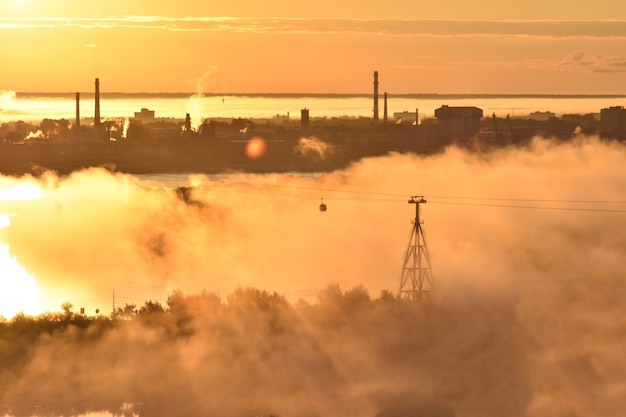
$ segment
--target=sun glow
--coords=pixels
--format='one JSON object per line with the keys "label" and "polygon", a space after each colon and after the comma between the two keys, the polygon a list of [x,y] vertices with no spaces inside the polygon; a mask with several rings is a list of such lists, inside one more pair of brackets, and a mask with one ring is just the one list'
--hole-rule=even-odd
{"label": "sun glow", "polygon": [[14,12],[16,13],[28,11],[30,6],[31,0],[0,0],[1,9],[6,12]]}
{"label": "sun glow", "polygon": [[[40,314],[39,307],[36,278],[30,274],[26,270],[17,260],[15,256],[11,254],[9,245],[0,242],[0,316],[11,318],[21,312],[28,314]],[[2,202],[36,200],[41,198],[41,190],[36,184],[24,183],[8,188],[0,189],[0,209],[8,208]],[[10,226],[12,214],[0,213],[0,229]]]}
{"label": "sun glow", "polygon": [[29,183],[23,183],[10,188],[0,189],[0,201],[5,200],[9,200],[13,201],[18,200],[37,200],[41,198],[41,188],[35,184]]}
{"label": "sun glow", "polygon": [[17,261],[15,257],[10,254],[8,245],[0,244],[0,316],[7,318],[11,318],[20,312],[27,314],[38,314],[38,304],[37,285],[35,277],[27,272]]}

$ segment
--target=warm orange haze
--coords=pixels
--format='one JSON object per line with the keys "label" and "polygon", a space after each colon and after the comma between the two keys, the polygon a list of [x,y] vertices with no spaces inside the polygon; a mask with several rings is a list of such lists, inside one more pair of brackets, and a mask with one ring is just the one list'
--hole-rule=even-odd
{"label": "warm orange haze", "polygon": [[[616,1],[399,1],[388,3],[349,0],[304,2],[264,1],[0,0],[0,417],[623,417],[626,406],[626,262],[626,109],[626,8]],[[406,264],[427,259],[434,288],[422,302],[401,297]],[[399,96],[410,93],[454,93],[459,106]],[[114,93],[171,92],[156,108],[131,108],[150,95]],[[551,108],[550,93],[572,101],[566,109]],[[274,103],[269,118],[261,118],[255,103]],[[427,245],[410,245],[415,230],[423,230]],[[338,114],[319,114],[331,101]],[[527,94],[527,105],[505,94]],[[267,93],[321,93],[297,97]],[[391,92],[389,119],[383,93]],[[592,110],[569,115],[578,106]]]}
{"label": "warm orange haze", "polygon": [[[140,415],[197,415],[205,410],[224,415],[364,415],[411,415],[472,416],[615,415],[626,406],[623,383],[624,271],[623,259],[626,224],[624,201],[626,152],[622,144],[582,137],[565,144],[539,139],[526,149],[504,149],[490,154],[470,153],[454,148],[436,156],[398,155],[365,159],[342,171],[306,176],[290,174],[190,176],[186,197],[151,180],[94,169],[59,178],[50,173],[38,179],[3,177],[3,204],[13,214],[3,221],[1,263],[3,308],[59,311],[62,302],[73,303],[51,323],[52,331],[23,316],[0,325],[4,337],[1,412],[17,416],[42,415],[42,407],[54,415],[85,415],[98,410],[107,417],[123,410]],[[437,303],[431,308],[395,301],[384,290],[396,293],[414,207],[407,204],[408,196],[419,192],[428,198],[421,210],[436,277]],[[106,321],[114,304],[119,311],[117,322]],[[176,287],[195,297],[170,296]],[[148,299],[171,309],[162,314]],[[321,196],[329,210],[318,211]],[[264,294],[240,288],[259,288],[270,292]],[[168,175],[153,177],[166,182]]]}
{"label": "warm orange haze", "polygon": [[481,93],[604,94],[625,93],[626,10],[613,0],[586,2],[532,0],[496,3],[489,1],[418,2],[403,0],[387,6],[361,1],[286,3],[278,0],[229,2],[116,0],[104,2],[24,0],[1,0],[0,5],[0,91],[85,91],[84,86],[97,76],[106,81],[107,92],[270,92],[365,93],[372,67],[385,74],[387,92],[394,93]]}

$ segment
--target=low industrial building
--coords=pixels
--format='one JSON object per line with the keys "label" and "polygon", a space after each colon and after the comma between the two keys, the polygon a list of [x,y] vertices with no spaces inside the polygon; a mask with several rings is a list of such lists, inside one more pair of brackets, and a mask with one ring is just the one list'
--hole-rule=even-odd
{"label": "low industrial building", "polygon": [[452,107],[444,104],[443,106],[435,110],[435,116],[443,132],[447,134],[458,134],[463,136],[477,134],[481,128],[481,120],[483,116],[483,110],[476,107]]}
{"label": "low industrial building", "polygon": [[543,121],[547,121],[553,118],[556,118],[556,114],[552,112],[548,111],[536,111],[531,113],[530,113],[528,117],[530,120]]}
{"label": "low industrial building", "polygon": [[395,112],[393,113],[393,117],[396,122],[401,122],[418,124],[418,116],[417,111],[415,112],[404,111],[402,112]]}
{"label": "low industrial building", "polygon": [[138,121],[142,123],[153,123],[155,120],[155,112],[154,110],[150,110],[146,108],[142,108],[140,112],[135,112],[134,115],[134,120]]}

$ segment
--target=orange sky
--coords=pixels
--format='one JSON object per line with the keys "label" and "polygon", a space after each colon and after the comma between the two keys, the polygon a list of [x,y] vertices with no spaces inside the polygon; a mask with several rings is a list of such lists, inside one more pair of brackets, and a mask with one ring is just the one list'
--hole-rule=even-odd
{"label": "orange sky", "polygon": [[320,0],[312,2],[297,2],[242,0],[217,3],[198,0],[163,1],[113,0],[90,3],[82,0],[0,0],[0,90],[25,91],[91,91],[94,77],[101,78],[101,92],[273,92],[370,93],[373,70],[379,70],[381,91],[397,93],[583,93],[626,94],[626,8],[611,0],[588,2],[526,0],[495,4],[490,0],[436,2],[432,1],[400,0],[384,7],[381,2]]}

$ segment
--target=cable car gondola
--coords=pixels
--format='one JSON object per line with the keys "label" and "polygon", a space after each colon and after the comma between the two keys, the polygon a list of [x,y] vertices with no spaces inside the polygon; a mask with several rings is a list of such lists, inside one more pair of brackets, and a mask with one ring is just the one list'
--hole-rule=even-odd
{"label": "cable car gondola", "polygon": [[321,204],[319,205],[319,209],[321,212],[325,212],[327,210],[327,206],[326,205],[323,201],[323,198],[321,198]]}

